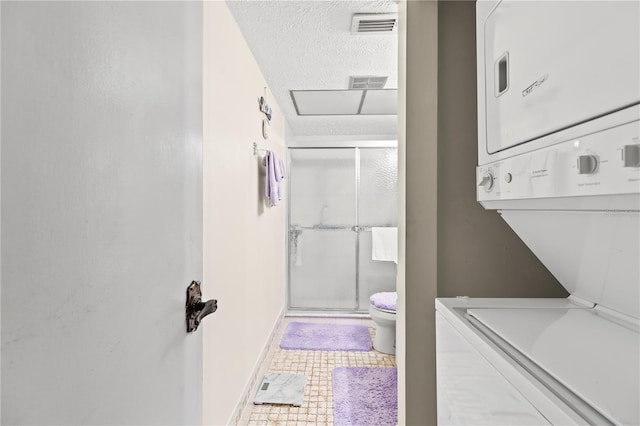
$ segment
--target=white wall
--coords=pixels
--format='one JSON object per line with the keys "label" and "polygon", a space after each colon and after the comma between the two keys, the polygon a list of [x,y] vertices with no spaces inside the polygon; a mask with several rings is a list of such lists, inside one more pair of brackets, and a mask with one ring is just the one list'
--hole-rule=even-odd
{"label": "white wall", "polygon": [[284,124],[283,116],[272,96],[268,99],[273,111],[270,138],[265,141],[260,134],[263,114],[259,112],[257,99],[264,93],[265,80],[225,2],[204,2],[204,150],[203,154],[204,182],[204,295],[218,299],[218,310],[204,325],[204,424],[233,424],[233,416],[271,332],[284,309],[286,277],[285,269],[286,199],[277,207],[267,207],[264,202],[264,169],[260,164],[261,157],[254,157],[251,144],[256,141],[260,147],[274,151],[285,159]]}

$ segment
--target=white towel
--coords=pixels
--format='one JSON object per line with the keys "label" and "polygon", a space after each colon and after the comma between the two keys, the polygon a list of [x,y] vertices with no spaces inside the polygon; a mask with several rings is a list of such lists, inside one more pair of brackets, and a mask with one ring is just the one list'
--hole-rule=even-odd
{"label": "white towel", "polygon": [[372,260],[385,261],[394,261],[397,265],[397,243],[398,239],[397,232],[397,227],[372,227]]}

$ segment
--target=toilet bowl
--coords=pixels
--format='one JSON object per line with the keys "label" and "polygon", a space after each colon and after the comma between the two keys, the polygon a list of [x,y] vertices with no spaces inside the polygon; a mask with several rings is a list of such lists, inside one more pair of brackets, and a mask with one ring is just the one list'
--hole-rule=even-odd
{"label": "toilet bowl", "polygon": [[376,329],[373,346],[375,350],[384,353],[391,354],[395,354],[395,339],[396,331],[395,327],[396,321],[396,310],[397,292],[383,292],[373,294],[370,298],[369,314],[376,325]]}

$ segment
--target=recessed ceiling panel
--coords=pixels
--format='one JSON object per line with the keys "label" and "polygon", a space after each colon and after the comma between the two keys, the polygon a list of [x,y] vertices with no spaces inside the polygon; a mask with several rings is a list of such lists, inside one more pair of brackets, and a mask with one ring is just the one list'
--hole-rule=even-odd
{"label": "recessed ceiling panel", "polygon": [[390,89],[386,90],[367,90],[361,110],[360,114],[365,115],[378,115],[397,114],[397,89]]}
{"label": "recessed ceiling panel", "polygon": [[389,76],[385,87],[398,88],[398,40],[396,35],[354,35],[350,32],[353,14],[363,14],[398,13],[398,0],[341,0],[319,1],[246,1],[230,0],[225,2],[233,14],[263,74],[271,96],[269,101],[280,106],[290,128],[292,137],[340,137],[346,135],[372,140],[379,136],[384,140],[397,138],[397,115],[330,115],[324,116],[298,115],[291,98],[290,89],[327,90],[346,89],[350,76]]}
{"label": "recessed ceiling panel", "polygon": [[302,116],[307,115],[355,115],[359,112],[363,94],[363,90],[292,90],[291,95],[298,114]]}

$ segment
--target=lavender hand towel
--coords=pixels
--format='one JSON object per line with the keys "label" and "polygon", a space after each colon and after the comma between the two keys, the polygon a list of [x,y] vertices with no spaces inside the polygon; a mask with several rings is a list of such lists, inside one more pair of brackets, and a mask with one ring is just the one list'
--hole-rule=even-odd
{"label": "lavender hand towel", "polygon": [[263,164],[266,168],[265,191],[265,196],[267,199],[270,206],[276,206],[279,200],[279,187],[277,177],[277,173],[276,169],[277,161],[274,153],[268,150],[263,160]]}
{"label": "lavender hand towel", "polygon": [[271,151],[268,151],[263,160],[263,164],[266,168],[265,191],[265,195],[267,198],[270,206],[276,206],[282,198],[282,192],[280,184],[284,177],[284,166],[281,160],[279,160],[275,153]]}

